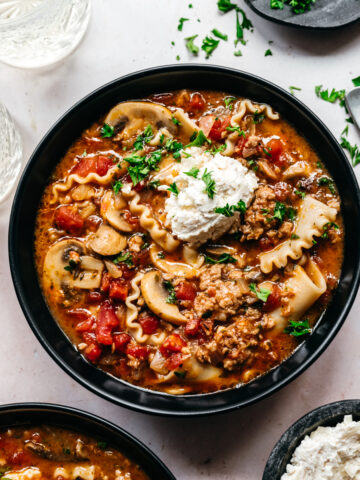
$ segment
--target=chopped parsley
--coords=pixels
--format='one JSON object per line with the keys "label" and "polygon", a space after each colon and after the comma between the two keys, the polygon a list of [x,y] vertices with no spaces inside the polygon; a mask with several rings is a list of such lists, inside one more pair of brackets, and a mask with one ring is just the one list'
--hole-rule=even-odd
{"label": "chopped parsley", "polygon": [[305,13],[306,11],[310,10],[312,5],[317,1],[315,0],[270,0],[270,7],[273,9],[283,9],[285,5],[289,5],[294,13],[297,14]]}
{"label": "chopped parsley", "polygon": [[203,40],[201,48],[206,54],[206,59],[208,59],[212,54],[214,50],[218,47],[220,40],[217,40],[209,36],[206,36]]}
{"label": "chopped parsley", "polygon": [[271,293],[271,291],[267,289],[259,288],[259,291],[257,288],[255,283],[251,283],[250,286],[250,290],[254,293],[255,293],[258,299],[264,302],[266,302],[268,298]]}
{"label": "chopped parsley", "polygon": [[237,132],[239,136],[241,136],[245,137],[246,135],[244,131],[240,129],[240,127],[239,126],[235,127],[231,126],[229,126],[225,128],[227,129],[225,130],[232,132]]}
{"label": "chopped parsley", "polygon": [[290,320],[288,326],[284,329],[284,333],[286,333],[295,337],[302,336],[311,333],[311,330],[308,319],[303,320],[305,321],[296,321]]}
{"label": "chopped parsley", "polygon": [[287,207],[284,203],[278,202],[277,201],[274,209],[274,213],[272,219],[276,219],[282,222],[284,221],[286,217],[291,221],[295,220],[296,214],[296,210],[292,207]]}
{"label": "chopped parsley", "polygon": [[178,188],[175,182],[174,182],[169,186],[168,191],[169,191],[175,195],[178,196],[179,192]]}
{"label": "chopped parsley", "polygon": [[210,150],[206,150],[207,154],[208,153],[214,154],[223,152],[226,149],[227,145],[226,143],[225,143],[217,147],[214,145],[212,146]]}
{"label": "chopped parsley", "polygon": [[162,252],[159,252],[157,255],[157,256],[159,259],[163,259],[165,258],[165,254],[162,250]]}
{"label": "chopped parsley", "polygon": [[145,129],[143,133],[139,135],[135,141],[133,146],[136,151],[143,150],[144,146],[153,138],[153,133],[151,125],[148,125]]}
{"label": "chopped parsley", "polygon": [[265,115],[257,110],[256,109],[253,115],[253,123],[256,124],[260,124],[265,119]]}
{"label": "chopped parsley", "polygon": [[331,228],[333,228],[338,231],[339,227],[336,223],[332,222],[327,222],[323,227],[324,233],[320,236],[324,239],[327,239],[328,237],[328,230]]}
{"label": "chopped parsley", "polygon": [[102,450],[106,450],[107,446],[108,448],[108,443],[104,441],[101,441],[97,442],[97,447],[101,449]]}
{"label": "chopped parsley", "polygon": [[209,310],[205,311],[202,315],[202,318],[205,319],[207,319],[211,317],[213,313],[211,310]]}
{"label": "chopped parsley", "polygon": [[223,253],[216,259],[210,257],[206,255],[205,256],[205,263],[208,264],[219,264],[236,263],[237,261],[236,259],[229,254],[227,253]]}
{"label": "chopped parsley", "polygon": [[179,21],[178,28],[177,26],[178,31],[182,31],[183,29],[184,22],[189,21],[189,18],[180,17]]}
{"label": "chopped parsley", "polygon": [[106,123],[104,123],[103,126],[100,131],[103,138],[111,138],[114,134],[114,128],[110,125]]}
{"label": "chopped parsley", "polygon": [[113,261],[114,265],[115,264],[123,263],[130,267],[134,266],[132,254],[130,252],[126,252],[118,255]]}
{"label": "chopped parsley", "polygon": [[[254,27],[252,23],[248,18],[243,10],[238,7],[236,9],[236,34],[235,47],[239,41],[244,44],[244,29],[250,30]],[[243,15],[242,16],[242,21],[240,22],[239,18],[239,14]]]}
{"label": "chopped parsley", "polygon": [[67,272],[73,273],[73,272],[77,267],[77,262],[75,260],[71,259],[70,258],[68,265],[64,267],[64,270],[69,271]]}
{"label": "chopped parsley", "polygon": [[185,174],[194,178],[197,178],[199,173],[199,169],[195,167],[194,167],[192,168],[191,169],[191,170],[187,172],[182,172]]}
{"label": "chopped parsley", "polygon": [[165,145],[165,149],[169,152],[172,153],[174,158],[177,160],[179,160],[181,155],[181,150],[184,148],[182,143],[178,142],[177,141],[170,138],[166,141]]}
{"label": "chopped parsley", "polygon": [[224,13],[226,13],[234,9],[238,8],[237,5],[233,3],[229,0],[218,0],[217,4],[218,8],[218,9]]}
{"label": "chopped parsley", "polygon": [[189,51],[191,53],[196,56],[199,52],[199,47],[194,44],[194,40],[199,36],[197,35],[196,35],[189,37],[185,38],[186,46],[186,47]]}
{"label": "chopped parsley", "polygon": [[121,180],[117,180],[117,181],[113,183],[112,187],[115,194],[116,195],[117,195],[123,186],[123,182],[122,184]]}
{"label": "chopped parsley", "polygon": [[63,453],[66,455],[70,455],[71,452],[69,448],[63,448]]}
{"label": "chopped parsley", "polygon": [[346,138],[342,137],[341,138],[341,146],[346,149],[349,153],[352,161],[352,165],[355,167],[356,165],[360,163],[360,151],[359,146],[355,144],[355,145],[352,146]]}
{"label": "chopped parsley", "polygon": [[321,186],[327,186],[332,194],[336,194],[336,190],[334,182],[331,178],[327,177],[323,176],[325,177],[321,177],[318,181],[318,185]]}
{"label": "chopped parsley", "polygon": [[345,106],[345,91],[344,89],[340,90],[337,90],[333,88],[330,93],[329,93],[328,89],[324,90],[322,89],[322,85],[319,85],[315,87],[315,92],[318,97],[323,99],[323,100],[331,103],[335,103],[338,99],[340,102],[340,106]]}
{"label": "chopped parsley", "polygon": [[295,234],[291,234],[291,240],[296,240],[300,238],[299,236]]}
{"label": "chopped parsley", "polygon": [[266,57],[268,56],[272,56],[273,54],[271,50],[272,49],[267,49],[265,52],[264,56]]}
{"label": "chopped parsley", "polygon": [[150,184],[148,184],[151,189],[156,189],[158,186],[159,188],[160,182],[159,180],[155,180],[150,182],[148,183]]}
{"label": "chopped parsley", "polygon": [[216,29],[213,29],[212,32],[213,35],[225,41],[229,40],[228,39],[228,35],[223,33]]}
{"label": "chopped parsley", "polygon": [[236,99],[237,98],[233,97],[229,96],[231,97],[225,97],[224,100],[225,107],[229,109],[230,110],[234,109],[233,108],[233,103]]}
{"label": "chopped parsley", "polygon": [[360,87],[360,76],[357,77],[353,79],[352,80],[353,85],[356,87]]}
{"label": "chopped parsley", "polygon": [[205,169],[201,178],[201,179],[205,184],[205,188],[204,192],[207,193],[208,197],[212,200],[216,192],[216,187],[215,182],[212,178],[211,176],[211,172],[208,172],[206,168]]}
{"label": "chopped parsley", "polygon": [[304,199],[306,195],[306,193],[299,190],[296,190],[293,192],[301,198]]}
{"label": "chopped parsley", "polygon": [[185,377],[187,373],[186,371],[174,371],[174,374],[179,378],[185,378]]}
{"label": "chopped parsley", "polygon": [[194,132],[190,139],[191,141],[190,143],[186,145],[186,148],[196,146],[196,147],[200,147],[204,145],[204,143],[206,143],[211,144],[211,140],[208,139],[205,135],[202,130],[197,131],[199,132]]}
{"label": "chopped parsley", "polygon": [[132,154],[124,159],[131,165],[127,169],[129,175],[131,179],[134,186],[136,185],[147,177],[151,171],[158,169],[158,165],[162,157],[162,150],[157,150],[145,156],[140,156],[136,154]]}
{"label": "chopped parsley", "polygon": [[242,51],[240,50],[238,50],[234,52],[234,56],[238,56],[236,57],[241,56],[242,56]]}
{"label": "chopped parsley", "polygon": [[181,125],[181,123],[178,119],[173,116],[172,119],[172,123],[173,121],[174,125]]}
{"label": "chopped parsley", "polygon": [[164,287],[165,287],[169,294],[166,300],[166,303],[172,304],[176,304],[177,303],[177,299],[175,290],[173,284],[171,283],[172,282],[167,280],[163,282]]}
{"label": "chopped parsley", "polygon": [[225,207],[218,207],[214,209],[215,214],[216,213],[221,214],[227,217],[230,217],[234,215],[234,212],[238,211],[243,214],[246,212],[246,205],[244,201],[240,200],[237,205],[232,205],[226,204]]}
{"label": "chopped parsley", "polygon": [[291,95],[295,95],[295,91],[301,91],[302,89],[298,87],[294,86],[289,86],[289,90],[291,94]]}

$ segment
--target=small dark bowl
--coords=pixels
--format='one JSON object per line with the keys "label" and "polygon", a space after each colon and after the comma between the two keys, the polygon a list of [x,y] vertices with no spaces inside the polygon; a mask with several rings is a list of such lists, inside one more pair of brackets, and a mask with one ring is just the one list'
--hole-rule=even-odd
{"label": "small dark bowl", "polygon": [[[48,132],[35,150],[24,171],[14,199],[9,228],[9,254],[12,276],[18,299],[29,324],[42,345],[61,367],[80,383],[96,393],[117,404],[144,412],[167,415],[188,416],[203,415],[228,411],[257,401],[276,391],[298,376],[325,350],[342,325],[354,300],[359,282],[360,250],[357,245],[360,234],[360,198],[358,186],[352,169],[342,149],[325,125],[303,104],[284,90],[269,82],[251,74],[223,67],[199,65],[181,65],[155,68],[128,75],[103,86],[74,105]],[[312,333],[286,361],[266,374],[243,386],[209,394],[181,395],[177,396],[148,390],[135,386],[111,376],[87,362],[76,350],[54,320],[43,297],[39,284],[34,263],[33,248],[35,221],[38,207],[43,191],[54,168],[71,144],[81,135],[82,131],[99,118],[118,102],[145,97],[152,93],[168,91],[183,88],[219,90],[248,97],[260,102],[268,103],[299,130],[315,148],[337,183],[342,200],[342,210],[346,231],[352,233],[345,236],[345,253],[340,282],[332,302]]]}
{"label": "small dark bowl", "polygon": [[146,474],[152,479],[163,480],[175,480],[175,478],[159,458],[137,439],[117,426],[101,418],[89,413],[73,408],[58,405],[42,403],[20,403],[0,406],[0,428],[20,426],[41,425],[46,425],[57,426],[82,433],[107,442],[141,467]]}
{"label": "small dark bowl", "polygon": [[286,472],[286,466],[289,463],[294,452],[306,435],[308,435],[320,426],[326,426],[333,427],[340,422],[342,422],[345,415],[353,415],[353,420],[360,421],[360,400],[345,400],[332,403],[319,407],[308,413],[293,424],[281,437],[275,446],[270,455],[265,468],[262,480],[280,480],[282,475]]}

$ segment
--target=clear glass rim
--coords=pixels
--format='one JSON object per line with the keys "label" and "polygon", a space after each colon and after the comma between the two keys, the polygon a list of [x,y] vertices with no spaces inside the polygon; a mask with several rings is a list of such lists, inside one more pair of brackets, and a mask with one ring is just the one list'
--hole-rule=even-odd
{"label": "clear glass rim", "polygon": [[[6,19],[1,19],[0,17],[0,26],[3,25],[9,26],[7,25],[21,24],[21,23],[29,21],[33,16],[37,16],[39,12],[46,9],[49,4],[53,4],[54,2],[55,1],[57,3],[63,1],[61,0],[41,0],[43,1],[38,5],[32,8],[31,10],[24,14],[14,18]],[[69,0],[67,1],[71,1],[73,0]]]}

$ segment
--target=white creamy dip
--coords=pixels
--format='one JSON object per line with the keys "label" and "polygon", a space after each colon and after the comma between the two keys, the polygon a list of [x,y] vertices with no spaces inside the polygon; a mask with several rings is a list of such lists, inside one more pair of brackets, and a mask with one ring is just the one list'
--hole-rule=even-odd
{"label": "white creamy dip", "polygon": [[334,427],[319,427],[303,440],[294,453],[284,475],[282,475],[281,480],[360,480],[360,422],[353,421],[352,415],[344,416],[343,422],[339,423]]}
{"label": "white creamy dip", "polygon": [[[167,219],[172,229],[173,234],[181,240],[196,244],[202,244],[209,240],[215,240],[228,231],[239,218],[239,213],[235,212],[233,216],[227,217],[214,211],[218,207],[237,205],[240,200],[244,201],[247,206],[258,184],[257,176],[237,160],[217,153],[213,155],[197,147],[186,149],[187,158],[183,157],[178,167],[178,175],[174,178],[179,194],[171,193],[165,204]],[[202,179],[205,170],[211,174],[211,178],[215,183],[215,194],[211,199],[205,189],[206,185]],[[199,169],[197,178],[185,174],[194,168]]]}

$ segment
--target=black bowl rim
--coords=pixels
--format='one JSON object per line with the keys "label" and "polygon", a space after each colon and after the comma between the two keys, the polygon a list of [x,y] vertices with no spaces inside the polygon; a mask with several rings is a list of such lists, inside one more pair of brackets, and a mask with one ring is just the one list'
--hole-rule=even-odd
{"label": "black bowl rim", "polygon": [[[355,201],[360,207],[360,190],[352,168],[338,142],[323,121],[297,98],[282,88],[271,82],[251,73],[232,68],[217,65],[197,64],[168,65],[148,68],[122,76],[103,85],[86,95],[72,106],[52,125],[39,142],[29,159],[22,173],[13,201],[10,218],[8,240],[10,270],[17,297],[26,319],[36,337],[47,352],[60,367],[76,381],[94,393],[118,405],[144,413],[157,415],[181,417],[204,416],[232,411],[250,405],[271,395],[290,383],[308,368],[323,352],[329,345],[334,338],[344,322],[354,301],[360,282],[360,256],[357,268],[354,273],[350,292],[343,309],[326,338],[306,359],[302,364],[283,379],[246,400],[234,401],[224,406],[203,407],[192,411],[187,409],[179,410],[173,407],[159,408],[128,401],[113,395],[80,375],[66,362],[62,358],[46,340],[27,305],[26,296],[23,291],[13,240],[15,236],[14,228],[17,206],[21,200],[22,190],[22,184],[25,180],[27,173],[36,162],[38,154],[51,136],[73,112],[87,102],[119,83],[159,74],[178,72],[202,72],[234,75],[245,80],[257,82],[260,86],[271,90],[280,96],[285,97],[322,130],[339,158],[343,160],[344,165],[356,196]],[[128,386],[141,391],[145,397],[155,396],[173,399],[173,395],[132,385],[126,382]],[[204,399],[220,395],[228,390],[209,393],[191,395],[192,398]],[[177,399],[181,398],[186,399],[187,395],[176,395]]]}
{"label": "black bowl rim", "polygon": [[257,9],[253,4],[252,0],[245,0],[248,7],[257,15],[268,21],[287,27],[299,30],[303,30],[311,32],[321,32],[327,33],[349,27],[355,24],[360,21],[360,15],[354,19],[342,24],[334,26],[326,26],[324,27],[320,26],[316,27],[311,25],[303,25],[296,23],[289,22],[281,19],[276,18]]}
{"label": "black bowl rim", "polygon": [[[0,428],[2,424],[1,418],[3,414],[22,413],[26,413],[29,417],[29,422],[31,425],[31,416],[33,413],[50,412],[56,413],[68,417],[72,417],[74,421],[74,427],[76,430],[76,421],[79,417],[84,420],[90,422],[100,429],[107,429],[113,432],[120,440],[124,440],[140,451],[144,458],[159,469],[169,480],[176,480],[174,476],[168,468],[158,456],[137,438],[122,428],[106,419],[87,411],[68,406],[57,404],[38,402],[22,402],[20,403],[0,404]],[[56,421],[53,423],[59,425]],[[10,425],[6,422],[6,426]],[[142,467],[140,463],[138,464]]]}
{"label": "black bowl rim", "polygon": [[[356,414],[360,417],[360,399],[348,399],[333,402],[317,407],[304,415],[293,423],[281,436],[274,446],[270,454],[265,467],[262,480],[280,480],[280,476],[284,473],[281,468],[280,464],[284,457],[291,453],[289,461],[295,449],[299,446],[304,437],[320,426],[327,426],[326,423],[333,423],[337,417],[342,417],[346,415]],[[281,450],[280,458],[276,450]],[[337,418],[336,422],[341,420]]]}

